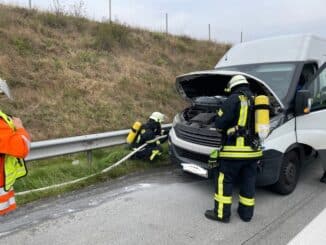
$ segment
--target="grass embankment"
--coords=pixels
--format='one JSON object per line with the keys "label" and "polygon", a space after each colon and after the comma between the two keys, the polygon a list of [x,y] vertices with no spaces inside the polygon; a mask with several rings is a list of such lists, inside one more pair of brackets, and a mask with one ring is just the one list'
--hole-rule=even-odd
{"label": "grass embankment", "polygon": [[[29,172],[27,176],[18,180],[15,184],[15,191],[18,192],[35,189],[62,183],[77,179],[97,173],[113,164],[122,158],[130,152],[125,146],[120,146],[107,149],[94,150],[93,155],[93,160],[91,166],[87,161],[86,154],[82,153],[39,161],[33,161],[28,163],[28,168]],[[167,147],[166,143],[163,147],[164,151],[162,156],[153,162],[138,160],[128,160],[117,167],[106,173],[98,175],[78,183],[67,186],[39,192],[27,194],[22,196],[16,196],[17,202],[20,205],[42,198],[52,196],[56,196],[66,192],[81,188],[92,184],[116,178],[130,173],[142,171],[153,168],[161,167],[170,164],[167,152]],[[78,164],[72,164],[78,162]]]}
{"label": "grass embankment", "polygon": [[191,71],[205,69],[212,69],[218,60],[228,49],[230,45],[196,40],[183,36],[175,36],[133,28],[115,23],[101,23],[81,18],[72,17],[61,13],[55,14],[0,5],[0,77],[7,80],[16,99],[12,104],[1,102],[1,109],[10,114],[21,117],[26,127],[30,132],[34,141],[62,137],[81,135],[125,128],[129,128],[136,119],[144,121],[152,111],[162,111],[172,120],[174,114],[185,106],[185,102],[179,97],[174,87],[175,76]]}
{"label": "grass embankment", "polygon": [[[85,19],[68,16],[62,13],[54,14],[19,8],[0,5],[0,77],[8,81],[15,99],[13,103],[1,101],[1,109],[5,112],[22,118],[25,126],[31,134],[34,141],[102,132],[130,127],[135,120],[145,121],[152,111],[161,111],[168,115],[170,122],[175,113],[183,109],[186,104],[175,91],[175,76],[196,70],[212,69],[218,60],[228,49],[230,45],[196,40],[183,36],[175,36],[133,28],[116,23],[101,23]],[[123,148],[111,148],[113,149],[95,151],[93,164],[91,169],[83,159],[79,165],[73,166],[70,162],[79,155],[29,163],[29,176],[17,181],[15,187],[17,191],[42,187],[78,178],[101,170],[127,153]],[[70,187],[16,198],[20,204],[46,196],[55,195],[69,190],[145,168],[157,167],[148,163],[130,161],[109,173]],[[168,164],[166,159],[157,164]]]}

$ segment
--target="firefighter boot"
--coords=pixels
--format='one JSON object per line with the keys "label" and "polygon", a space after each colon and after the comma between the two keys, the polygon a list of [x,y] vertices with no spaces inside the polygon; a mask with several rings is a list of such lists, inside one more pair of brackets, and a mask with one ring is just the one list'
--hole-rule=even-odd
{"label": "firefighter boot", "polygon": [[[238,214],[242,221],[246,222],[250,222],[252,218],[252,214],[250,214],[254,212],[250,210],[244,210],[247,208],[248,209],[247,207],[244,207],[240,205],[239,206],[237,210]],[[249,215],[248,212],[249,211]]]}
{"label": "firefighter boot", "polygon": [[326,170],[320,180],[321,181],[319,182],[326,183]]}
{"label": "firefighter boot", "polygon": [[228,216],[228,218],[224,218],[222,219],[218,218],[216,212],[213,210],[206,210],[205,215],[205,217],[212,220],[221,222],[225,223],[229,223],[230,219]]}

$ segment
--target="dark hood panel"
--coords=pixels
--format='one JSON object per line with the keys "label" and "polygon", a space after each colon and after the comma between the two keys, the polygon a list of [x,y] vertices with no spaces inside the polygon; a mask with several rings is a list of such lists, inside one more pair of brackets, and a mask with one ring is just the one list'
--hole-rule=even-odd
{"label": "dark hood panel", "polygon": [[203,96],[228,96],[228,94],[224,92],[228,82],[232,77],[232,76],[240,74],[245,76],[249,83],[250,89],[257,95],[266,95],[271,98],[275,98],[271,101],[276,101],[281,108],[285,108],[280,100],[267,84],[257,78],[245,73],[235,72],[229,71],[213,70],[211,71],[205,71],[195,72],[179,76],[176,79],[176,86],[178,91],[183,98],[193,101],[195,98]]}

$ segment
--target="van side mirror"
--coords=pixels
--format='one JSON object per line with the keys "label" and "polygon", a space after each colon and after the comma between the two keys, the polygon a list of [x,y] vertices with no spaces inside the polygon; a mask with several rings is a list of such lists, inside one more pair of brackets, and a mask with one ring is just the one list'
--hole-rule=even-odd
{"label": "van side mirror", "polygon": [[295,99],[295,115],[298,116],[305,114],[307,114],[310,112],[312,99],[311,100],[311,95],[309,90],[301,90],[297,91]]}

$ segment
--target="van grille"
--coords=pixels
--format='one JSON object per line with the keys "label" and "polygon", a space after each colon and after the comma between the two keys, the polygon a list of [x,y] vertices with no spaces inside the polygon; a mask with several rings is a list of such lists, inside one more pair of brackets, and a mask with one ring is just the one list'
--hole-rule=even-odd
{"label": "van grille", "polygon": [[174,145],[174,148],[176,152],[180,157],[189,159],[197,161],[202,163],[206,163],[207,165],[209,158],[210,157],[206,155],[193,152],[183,149]]}
{"label": "van grille", "polygon": [[186,141],[189,142],[206,146],[214,147],[218,147],[221,146],[222,136],[220,132],[214,130],[210,130],[205,128],[199,128],[191,127],[180,124],[176,124],[176,125],[174,129],[177,136],[177,137]]}

